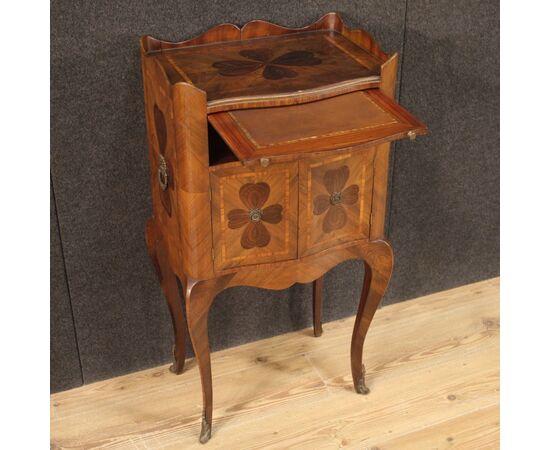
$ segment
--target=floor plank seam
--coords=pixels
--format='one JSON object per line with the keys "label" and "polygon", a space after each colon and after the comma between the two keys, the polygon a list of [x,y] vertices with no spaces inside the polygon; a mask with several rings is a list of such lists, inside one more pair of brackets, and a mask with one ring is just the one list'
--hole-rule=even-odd
{"label": "floor plank seam", "polygon": [[328,386],[326,381],[323,377],[319,371],[319,370],[315,364],[314,363],[310,358],[308,354],[305,354],[303,355],[315,372],[319,378],[323,383],[326,392],[327,391],[328,393]]}

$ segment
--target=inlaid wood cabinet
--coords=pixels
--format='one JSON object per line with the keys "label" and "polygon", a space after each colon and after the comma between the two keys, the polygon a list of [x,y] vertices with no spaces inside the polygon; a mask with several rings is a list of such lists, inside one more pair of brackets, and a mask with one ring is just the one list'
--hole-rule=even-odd
{"label": "inlaid wood cabinet", "polygon": [[142,69],[148,137],[153,214],[146,224],[146,243],[171,312],[175,336],[173,373],[181,373],[184,367],[186,327],[189,332],[202,382],[204,409],[200,441],[205,443],[211,436],[213,399],[207,321],[209,308],[216,295],[225,288],[242,285],[281,290],[295,283],[314,283],[313,311],[315,336],[321,335],[322,276],[343,260],[358,259],[365,261],[364,287],[352,336],[351,365],[354,387],[358,393],[367,394],[362,358],[363,340],[389,280],[393,263],[392,249],[384,237],[390,143],[396,139],[413,138],[428,131],[425,126],[393,100],[397,70],[397,55],[388,56],[365,30],[349,30],[336,13],[329,13],[317,22],[303,29],[290,29],[262,21],[251,21],[241,28],[228,24],[220,25],[192,40],[168,43],[145,35],[141,40]]}

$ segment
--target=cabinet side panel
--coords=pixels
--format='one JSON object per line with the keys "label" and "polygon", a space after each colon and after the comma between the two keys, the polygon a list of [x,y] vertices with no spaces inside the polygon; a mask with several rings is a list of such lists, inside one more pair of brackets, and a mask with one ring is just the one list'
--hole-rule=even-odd
{"label": "cabinet side panel", "polygon": [[145,111],[149,148],[150,176],[151,196],[153,207],[153,217],[158,236],[164,240],[169,254],[170,262],[173,268],[181,264],[182,255],[178,219],[178,202],[176,186],[176,139],[174,125],[173,105],[170,85],[157,63],[149,58],[142,56],[142,64],[145,104]]}
{"label": "cabinet side panel", "polygon": [[381,67],[381,80],[379,89],[388,97],[394,100],[395,96],[398,68],[398,54],[394,53]]}
{"label": "cabinet side panel", "polygon": [[175,119],[174,123],[176,138],[176,167],[175,182],[179,200],[178,211],[182,243],[183,267],[185,274],[197,279],[209,278],[213,276],[212,243],[212,230],[210,206],[210,190],[208,164],[208,135],[206,105],[206,93],[188,84],[178,83],[173,88],[174,113]]}
{"label": "cabinet side panel", "polygon": [[[383,239],[385,236],[385,222],[387,206],[388,192],[388,185],[391,150],[391,143],[385,143],[377,146],[374,164],[374,183],[373,192],[372,221],[370,235],[370,240]],[[396,52],[381,66],[381,79],[380,90],[388,97],[392,99],[395,97],[396,85],[398,66],[398,56]]]}
{"label": "cabinet side panel", "polygon": [[373,191],[372,220],[370,234],[370,239],[375,240],[384,238],[385,234],[385,220],[387,205],[388,191],[389,166],[391,147],[391,143],[384,143],[376,147],[376,152],[374,160],[374,176]]}

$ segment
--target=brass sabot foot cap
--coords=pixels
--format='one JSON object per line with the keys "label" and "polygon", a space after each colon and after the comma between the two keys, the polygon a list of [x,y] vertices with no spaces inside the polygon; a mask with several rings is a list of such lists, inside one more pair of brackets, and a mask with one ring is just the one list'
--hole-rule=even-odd
{"label": "brass sabot foot cap", "polygon": [[364,364],[362,367],[362,371],[361,378],[359,379],[355,388],[357,393],[364,395],[368,394],[371,390],[366,386],[365,382],[365,378],[366,372]]}
{"label": "brass sabot foot cap", "polygon": [[208,423],[204,417],[202,421],[201,431],[199,439],[200,444],[204,444],[206,443],[210,440],[211,436],[211,424]]}

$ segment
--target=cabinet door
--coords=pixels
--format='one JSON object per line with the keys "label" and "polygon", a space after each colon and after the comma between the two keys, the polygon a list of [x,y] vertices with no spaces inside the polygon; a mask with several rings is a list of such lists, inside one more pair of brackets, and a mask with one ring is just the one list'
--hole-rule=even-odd
{"label": "cabinet door", "polygon": [[373,162],[375,150],[372,146],[370,149],[357,150],[314,158],[305,159],[300,162],[300,219],[299,250],[300,256],[311,254],[341,243],[369,237],[373,181]]}
{"label": "cabinet door", "polygon": [[211,177],[214,254],[215,268],[220,269],[297,258],[297,236],[298,174],[297,163],[275,163],[265,168],[261,167],[250,168],[235,164],[228,167],[221,166],[212,170]]}

